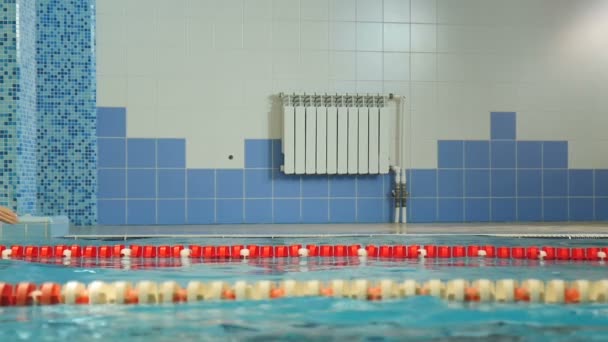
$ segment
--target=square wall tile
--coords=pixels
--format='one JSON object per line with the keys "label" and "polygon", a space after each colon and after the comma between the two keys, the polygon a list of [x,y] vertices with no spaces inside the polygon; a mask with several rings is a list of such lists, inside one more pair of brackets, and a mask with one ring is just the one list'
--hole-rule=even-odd
{"label": "square wall tile", "polygon": [[527,169],[525,170],[517,170],[517,195],[520,197],[542,197],[542,171],[539,169]]}
{"label": "square wall tile", "polygon": [[302,176],[302,197],[328,197],[329,193],[328,180],[328,176]]}
{"label": "square wall tile", "polygon": [[594,192],[595,196],[603,196],[608,197],[608,170],[595,170],[594,175]]}
{"label": "square wall tile", "polygon": [[564,197],[568,195],[568,170],[561,170],[543,170],[543,195],[546,196],[558,197],[562,196]]}
{"label": "square wall tile", "polygon": [[350,176],[331,176],[329,179],[330,197],[356,197],[357,178]]}
{"label": "square wall tile", "polygon": [[330,209],[330,217],[329,221],[333,223],[352,223],[357,221],[356,211],[357,209],[356,201],[353,197],[353,199],[330,199],[329,203]]}
{"label": "square wall tile", "polygon": [[468,198],[464,200],[464,210],[465,214],[464,219],[465,222],[488,222],[490,219],[490,198]]}
{"label": "square wall tile", "polygon": [[438,143],[438,168],[463,168],[464,154],[464,145],[463,141],[459,141],[440,140]]}
{"label": "square wall tile", "polygon": [[300,209],[300,199],[275,199],[273,203],[274,207],[274,223],[297,223],[301,222]]}
{"label": "square wall tile", "polygon": [[568,221],[568,198],[543,198],[543,205],[544,221],[555,222],[563,222]]}
{"label": "square wall tile", "polygon": [[[216,193],[218,198],[243,198],[243,170],[239,169],[217,169],[216,172]],[[219,215],[218,220],[219,222]]]}
{"label": "square wall tile", "polygon": [[129,168],[156,168],[156,139],[150,139],[128,138],[127,141],[127,156],[128,164],[127,162]]}
{"label": "square wall tile", "polygon": [[272,142],[273,155],[272,156],[272,167],[276,169],[278,169],[283,165],[284,161],[284,156],[282,152],[282,141],[279,139],[273,139]]}
{"label": "square wall tile", "polygon": [[544,141],[543,144],[543,168],[568,168],[568,143],[565,141]]}
{"label": "square wall tile", "polygon": [[[273,162],[273,140],[265,139],[245,139],[245,168],[272,168]],[[280,152],[280,145],[279,150]]]}
{"label": "square wall tile", "polygon": [[410,21],[410,5],[409,0],[384,0],[384,18],[383,16],[385,22],[399,22],[406,23]]}
{"label": "square wall tile", "polygon": [[126,109],[118,107],[97,107],[97,137],[126,137]]}
{"label": "square wall tile", "polygon": [[595,220],[602,221],[608,221],[608,198],[604,197],[605,198],[595,198],[594,202],[595,208]]}
{"label": "square wall tile", "polygon": [[98,141],[98,167],[115,168],[126,167],[126,146],[125,139],[115,138],[99,138]]}
{"label": "square wall tile", "polygon": [[500,139],[501,140],[516,140],[516,113],[512,112],[491,112],[491,139],[494,140]]}
{"label": "square wall tile", "polygon": [[464,168],[489,168],[490,164],[490,146],[489,141],[464,141]]}
{"label": "square wall tile", "polygon": [[516,146],[515,141],[491,141],[491,168],[503,168],[514,169],[516,166]]}
{"label": "square wall tile", "polygon": [[215,200],[211,199],[189,199],[187,202],[187,224],[211,224],[215,223]]}
{"label": "square wall tile", "polygon": [[383,202],[386,200],[382,199],[373,199],[361,198],[357,200],[357,222],[362,223],[370,223],[387,222]]}
{"label": "square wall tile", "polygon": [[410,210],[410,218],[412,223],[429,223],[437,221],[437,199],[416,198],[412,198],[409,202]]}
{"label": "square wall tile", "polygon": [[303,223],[326,223],[329,221],[328,212],[329,201],[326,199],[302,199],[302,207],[301,214]]}
{"label": "square wall tile", "polygon": [[186,148],[185,139],[158,139],[157,142],[158,155],[158,159],[157,164],[159,168],[186,168]]}
{"label": "square wall tile", "polygon": [[127,169],[127,196],[130,198],[147,198],[151,199],[156,198],[156,171],[153,169]]}
{"label": "square wall tile", "polygon": [[593,170],[579,170],[572,169],[568,170],[569,176],[568,182],[569,188],[569,196],[593,196]]}
{"label": "square wall tile", "polygon": [[587,198],[569,198],[569,221],[594,221],[594,202],[592,196]]}
{"label": "square wall tile", "polygon": [[504,170],[491,170],[491,193],[492,197],[515,197],[516,193],[516,173],[514,169],[510,170],[506,169]]}
{"label": "square wall tile", "polygon": [[185,169],[160,169],[157,171],[158,177],[158,197],[163,198],[186,198],[186,184],[185,180],[186,174]]}
{"label": "square wall tile", "polygon": [[464,218],[464,199],[444,199],[440,198],[438,201],[438,222],[462,222]]}
{"label": "square wall tile", "polygon": [[245,222],[248,223],[253,224],[272,223],[273,221],[272,212],[273,214],[273,203],[271,199],[247,199],[245,202]]}
{"label": "square wall tile", "polygon": [[382,176],[378,175],[360,175],[356,177],[357,185],[357,189],[358,197],[383,197],[383,180]]}
{"label": "square wall tile", "polygon": [[127,224],[133,225],[156,224],[156,200],[127,200]]}
{"label": "square wall tile", "polygon": [[187,198],[215,198],[215,170],[211,169],[187,169]]}
{"label": "square wall tile", "polygon": [[438,197],[463,197],[464,178],[464,174],[463,170],[443,170],[439,169],[438,172]]}
{"label": "square wall tile", "polygon": [[437,170],[431,169],[427,170],[421,169],[412,169],[411,171],[410,186],[409,184],[411,197],[433,197],[437,196]]}
{"label": "square wall tile", "polygon": [[114,198],[112,199],[122,198],[126,197],[126,169],[98,169],[98,191],[97,196],[101,199],[107,199]]}
{"label": "square wall tile", "polygon": [[497,222],[514,222],[517,220],[516,211],[516,198],[493,198],[491,204],[491,220]]}
{"label": "square wall tile", "polygon": [[181,225],[186,223],[186,205],[185,200],[182,199],[178,200],[158,200],[158,224],[175,225]]}
{"label": "square wall tile", "polygon": [[539,222],[543,220],[542,199],[539,197],[532,198],[517,198],[517,206],[518,216],[517,220],[520,222]]}
{"label": "square wall tile", "polygon": [[268,198],[272,197],[272,177],[273,171],[270,169],[245,169],[245,197],[250,198]]}
{"label": "square wall tile", "polygon": [[490,170],[465,170],[465,197],[489,197],[490,193]]}
{"label": "square wall tile", "polygon": [[220,224],[238,224],[244,222],[243,217],[243,200],[239,199],[217,199],[216,202],[216,222]]}
{"label": "square wall tile", "polygon": [[126,202],[124,199],[120,200],[104,200],[100,199],[98,202],[98,223],[101,225],[122,225],[126,224]]}
{"label": "square wall tile", "polygon": [[517,141],[517,168],[542,168],[542,142],[538,141]]}
{"label": "square wall tile", "polygon": [[301,191],[301,176],[297,175],[286,175],[276,169],[274,172],[274,177],[273,181],[274,189],[273,188],[275,198],[296,198],[300,197]]}

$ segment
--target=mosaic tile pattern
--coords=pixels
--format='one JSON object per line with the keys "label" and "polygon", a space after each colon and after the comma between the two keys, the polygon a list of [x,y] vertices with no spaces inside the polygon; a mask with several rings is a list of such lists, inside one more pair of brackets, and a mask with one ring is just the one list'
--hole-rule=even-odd
{"label": "mosaic tile pattern", "polygon": [[128,138],[125,133],[126,113],[125,108],[98,108],[99,157],[98,161],[99,197],[98,203],[99,223],[109,225],[181,224],[278,223],[307,223],[388,222],[391,213],[390,186],[390,177],[386,176],[286,176],[280,172],[279,167],[282,163],[281,140],[257,139],[245,139],[245,169],[187,169],[185,160],[186,146],[184,139],[148,139]]}
{"label": "mosaic tile pattern", "polygon": [[37,63],[38,147],[37,151],[38,165],[38,214],[51,216],[67,215],[74,224],[81,225],[95,224],[97,216],[97,174],[96,170],[97,158],[97,142],[95,138],[96,120],[95,28],[95,0],[37,0]]}
{"label": "mosaic tile pattern", "polygon": [[491,140],[467,141],[438,141],[438,169],[415,169],[410,171],[408,184],[411,197],[409,201],[409,218],[411,222],[534,222],[577,221],[608,221],[608,170],[588,169],[570,169],[568,165],[568,141],[522,141],[516,139],[516,113],[491,112]]}
{"label": "mosaic tile pattern", "polygon": [[0,205],[9,206],[20,214],[34,213],[36,206],[36,74],[35,55],[36,51],[35,40],[36,35],[35,16],[35,0],[27,0],[11,1],[3,0],[0,4],[1,17],[0,34],[0,47],[2,54],[0,58],[0,191]]}

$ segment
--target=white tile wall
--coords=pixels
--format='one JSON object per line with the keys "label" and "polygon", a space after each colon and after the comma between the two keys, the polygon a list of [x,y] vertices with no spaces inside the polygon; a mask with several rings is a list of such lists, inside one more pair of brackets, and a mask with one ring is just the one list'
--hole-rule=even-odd
{"label": "white tile wall", "polygon": [[280,119],[272,96],[280,92],[397,93],[407,97],[409,135],[408,162],[411,156],[412,167],[436,167],[436,140],[441,139],[489,139],[489,111],[518,111],[518,139],[570,140],[570,166],[575,167],[608,167],[607,149],[608,109],[608,46],[605,33],[608,28],[608,6],[602,1],[530,0],[124,0],[97,0],[97,40],[98,106],[127,106],[129,137],[183,137],[187,139],[187,167],[243,167],[243,138],[280,138]]}

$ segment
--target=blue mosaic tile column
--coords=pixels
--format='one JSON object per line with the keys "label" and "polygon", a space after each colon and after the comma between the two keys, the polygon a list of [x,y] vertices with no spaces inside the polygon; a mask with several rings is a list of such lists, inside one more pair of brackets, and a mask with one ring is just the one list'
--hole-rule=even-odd
{"label": "blue mosaic tile column", "polygon": [[95,52],[95,0],[37,0],[37,52],[38,158],[38,207],[41,215],[67,215],[74,224],[81,225],[95,224],[97,219],[97,184],[96,97]]}
{"label": "blue mosaic tile column", "polygon": [[36,63],[35,56],[36,50],[35,43],[36,35],[35,0],[1,0],[0,5],[0,51],[0,205],[9,206],[20,214],[34,213],[36,208]]}

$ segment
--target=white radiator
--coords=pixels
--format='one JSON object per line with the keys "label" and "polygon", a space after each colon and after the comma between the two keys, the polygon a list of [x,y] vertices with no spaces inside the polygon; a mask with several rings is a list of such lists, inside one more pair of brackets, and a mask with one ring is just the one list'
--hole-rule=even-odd
{"label": "white radiator", "polygon": [[390,119],[385,96],[352,96],[282,95],[284,112],[282,148],[284,156],[283,173],[288,174],[385,174],[389,172],[389,163]]}

